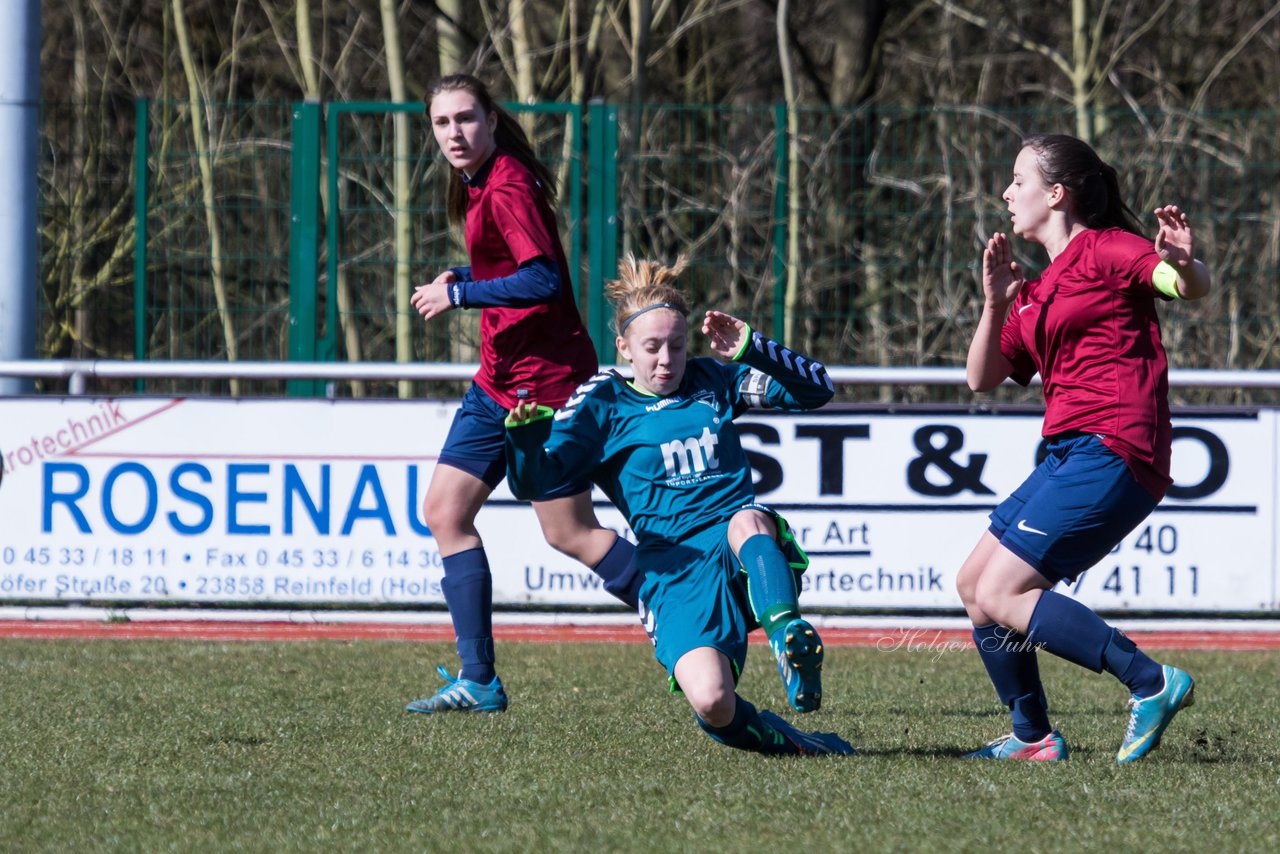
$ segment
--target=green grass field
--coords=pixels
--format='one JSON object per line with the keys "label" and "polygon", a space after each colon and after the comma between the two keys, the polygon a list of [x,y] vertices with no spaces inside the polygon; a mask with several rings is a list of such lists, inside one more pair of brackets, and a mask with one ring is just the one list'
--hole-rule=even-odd
{"label": "green grass field", "polygon": [[[696,730],[683,699],[671,696],[647,645],[500,644],[500,664],[513,704],[506,715],[423,717],[402,712],[404,702],[435,690],[434,665],[451,659],[446,645],[385,642],[215,643],[184,641],[6,641],[0,642],[0,684],[6,712],[0,723],[0,848],[7,850],[492,851],[875,850],[1275,850],[1280,848],[1280,749],[1272,729],[1280,715],[1280,652],[1169,652],[1157,657],[1188,668],[1198,679],[1197,704],[1179,716],[1152,757],[1120,768],[1113,759],[1125,723],[1124,691],[1114,680],[1041,656],[1055,720],[1072,748],[1072,761],[1050,766],[962,761],[956,757],[1009,729],[974,652],[831,648],[826,668],[826,707],[801,723],[848,736],[862,755],[838,759],[768,759],[719,747]],[[786,703],[764,648],[755,646],[740,689],[759,706],[780,710]]]}

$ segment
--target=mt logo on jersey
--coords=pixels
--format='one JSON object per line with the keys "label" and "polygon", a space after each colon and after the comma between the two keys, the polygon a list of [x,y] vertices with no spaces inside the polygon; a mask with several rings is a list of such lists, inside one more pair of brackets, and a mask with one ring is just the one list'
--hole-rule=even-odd
{"label": "mt logo on jersey", "polygon": [[668,479],[702,473],[719,468],[720,462],[716,454],[716,449],[719,439],[708,427],[704,427],[701,435],[662,443],[660,448]]}

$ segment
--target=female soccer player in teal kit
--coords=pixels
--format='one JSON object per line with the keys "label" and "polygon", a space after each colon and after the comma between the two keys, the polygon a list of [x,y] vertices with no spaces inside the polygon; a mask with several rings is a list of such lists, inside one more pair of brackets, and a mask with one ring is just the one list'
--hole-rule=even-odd
{"label": "female soccer player in teal kit", "polygon": [[831,399],[834,388],[823,366],[760,336],[742,321],[709,310],[701,327],[718,359],[687,359],[688,306],[674,282],[685,267],[682,259],[673,268],[628,257],[620,266],[620,279],[610,284],[619,353],[631,363],[635,377],[628,382],[615,373],[600,373],[579,387],[559,411],[520,403],[507,419],[510,480],[517,495],[534,494],[548,485],[589,475],[627,518],[638,539],[636,565],[646,578],[640,589],[641,611],[658,659],[694,709],[698,725],[714,740],[732,747],[768,754],[851,754],[852,746],[834,734],[801,732],[770,711],[759,711],[734,691],[745,658],[748,632],[758,623],[767,634],[792,706],[803,713],[821,706],[822,643],[816,631],[799,613],[796,575],[808,563],[782,518],[754,500],[752,473],[732,420],[752,407],[807,411]]}
{"label": "female soccer player in teal kit", "polygon": [[1154,210],[1160,226],[1153,246],[1120,198],[1117,174],[1083,141],[1064,135],[1037,135],[1024,140],[1005,195],[1016,235],[1046,247],[1051,262],[1039,278],[1025,282],[1003,233],[992,236],[983,255],[984,308],[968,354],[968,382],[974,391],[990,390],[1009,377],[1025,386],[1038,371],[1044,386],[1046,457],[1023,484],[991,514],[991,524],[958,573],[957,587],[974,627],[974,640],[998,694],[1013,716],[1013,732],[968,755],[972,758],[1048,761],[1067,759],[1067,742],[1051,727],[1035,654],[1038,647],[1096,672],[1109,671],[1131,691],[1131,714],[1116,760],[1128,764],[1152,751],[1175,714],[1193,701],[1193,679],[1181,669],[1155,662],[1085,605],[1051,589],[1060,581],[1070,581],[1101,559],[1156,507],[1168,487],[1172,436],[1166,361],[1155,308],[1157,299],[1197,299],[1209,292],[1209,271],[1194,257],[1194,239],[1186,215],[1173,205]]}

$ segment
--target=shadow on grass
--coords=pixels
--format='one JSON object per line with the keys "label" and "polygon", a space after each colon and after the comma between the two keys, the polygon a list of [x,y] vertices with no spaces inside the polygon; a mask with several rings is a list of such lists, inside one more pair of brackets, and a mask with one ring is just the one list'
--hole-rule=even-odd
{"label": "shadow on grass", "polygon": [[888,759],[901,758],[958,759],[962,759],[964,754],[973,751],[973,747],[963,748],[919,747],[911,748],[879,748],[872,746],[855,745],[858,751],[859,757],[870,758],[884,758]]}
{"label": "shadow on grass", "polygon": [[[931,718],[970,718],[974,719],[999,718],[1008,718],[1009,712],[997,705],[993,708],[980,710],[971,708],[951,708],[935,709],[931,708],[923,710],[919,707],[892,707],[885,709],[883,713],[909,718],[918,715],[923,711]],[[879,709],[876,713],[881,713]]]}

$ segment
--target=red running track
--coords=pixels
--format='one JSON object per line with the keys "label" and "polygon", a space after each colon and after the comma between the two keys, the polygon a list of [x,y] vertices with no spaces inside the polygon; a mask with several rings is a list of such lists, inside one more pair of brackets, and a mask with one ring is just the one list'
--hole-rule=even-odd
{"label": "red running track", "polygon": [[[415,642],[452,642],[452,627],[446,624],[308,623],[208,621],[159,621],[109,622],[85,620],[0,620],[0,638],[49,639],[179,639],[217,641],[385,640]],[[928,652],[972,646],[970,632],[960,629],[905,629],[823,627],[820,634],[827,645]],[[1142,647],[1154,649],[1259,650],[1280,649],[1280,631],[1237,630],[1133,631],[1128,633]],[[498,641],[543,643],[648,643],[640,626],[536,625],[495,625],[495,636]],[[763,644],[763,638],[757,635],[752,640]]]}

